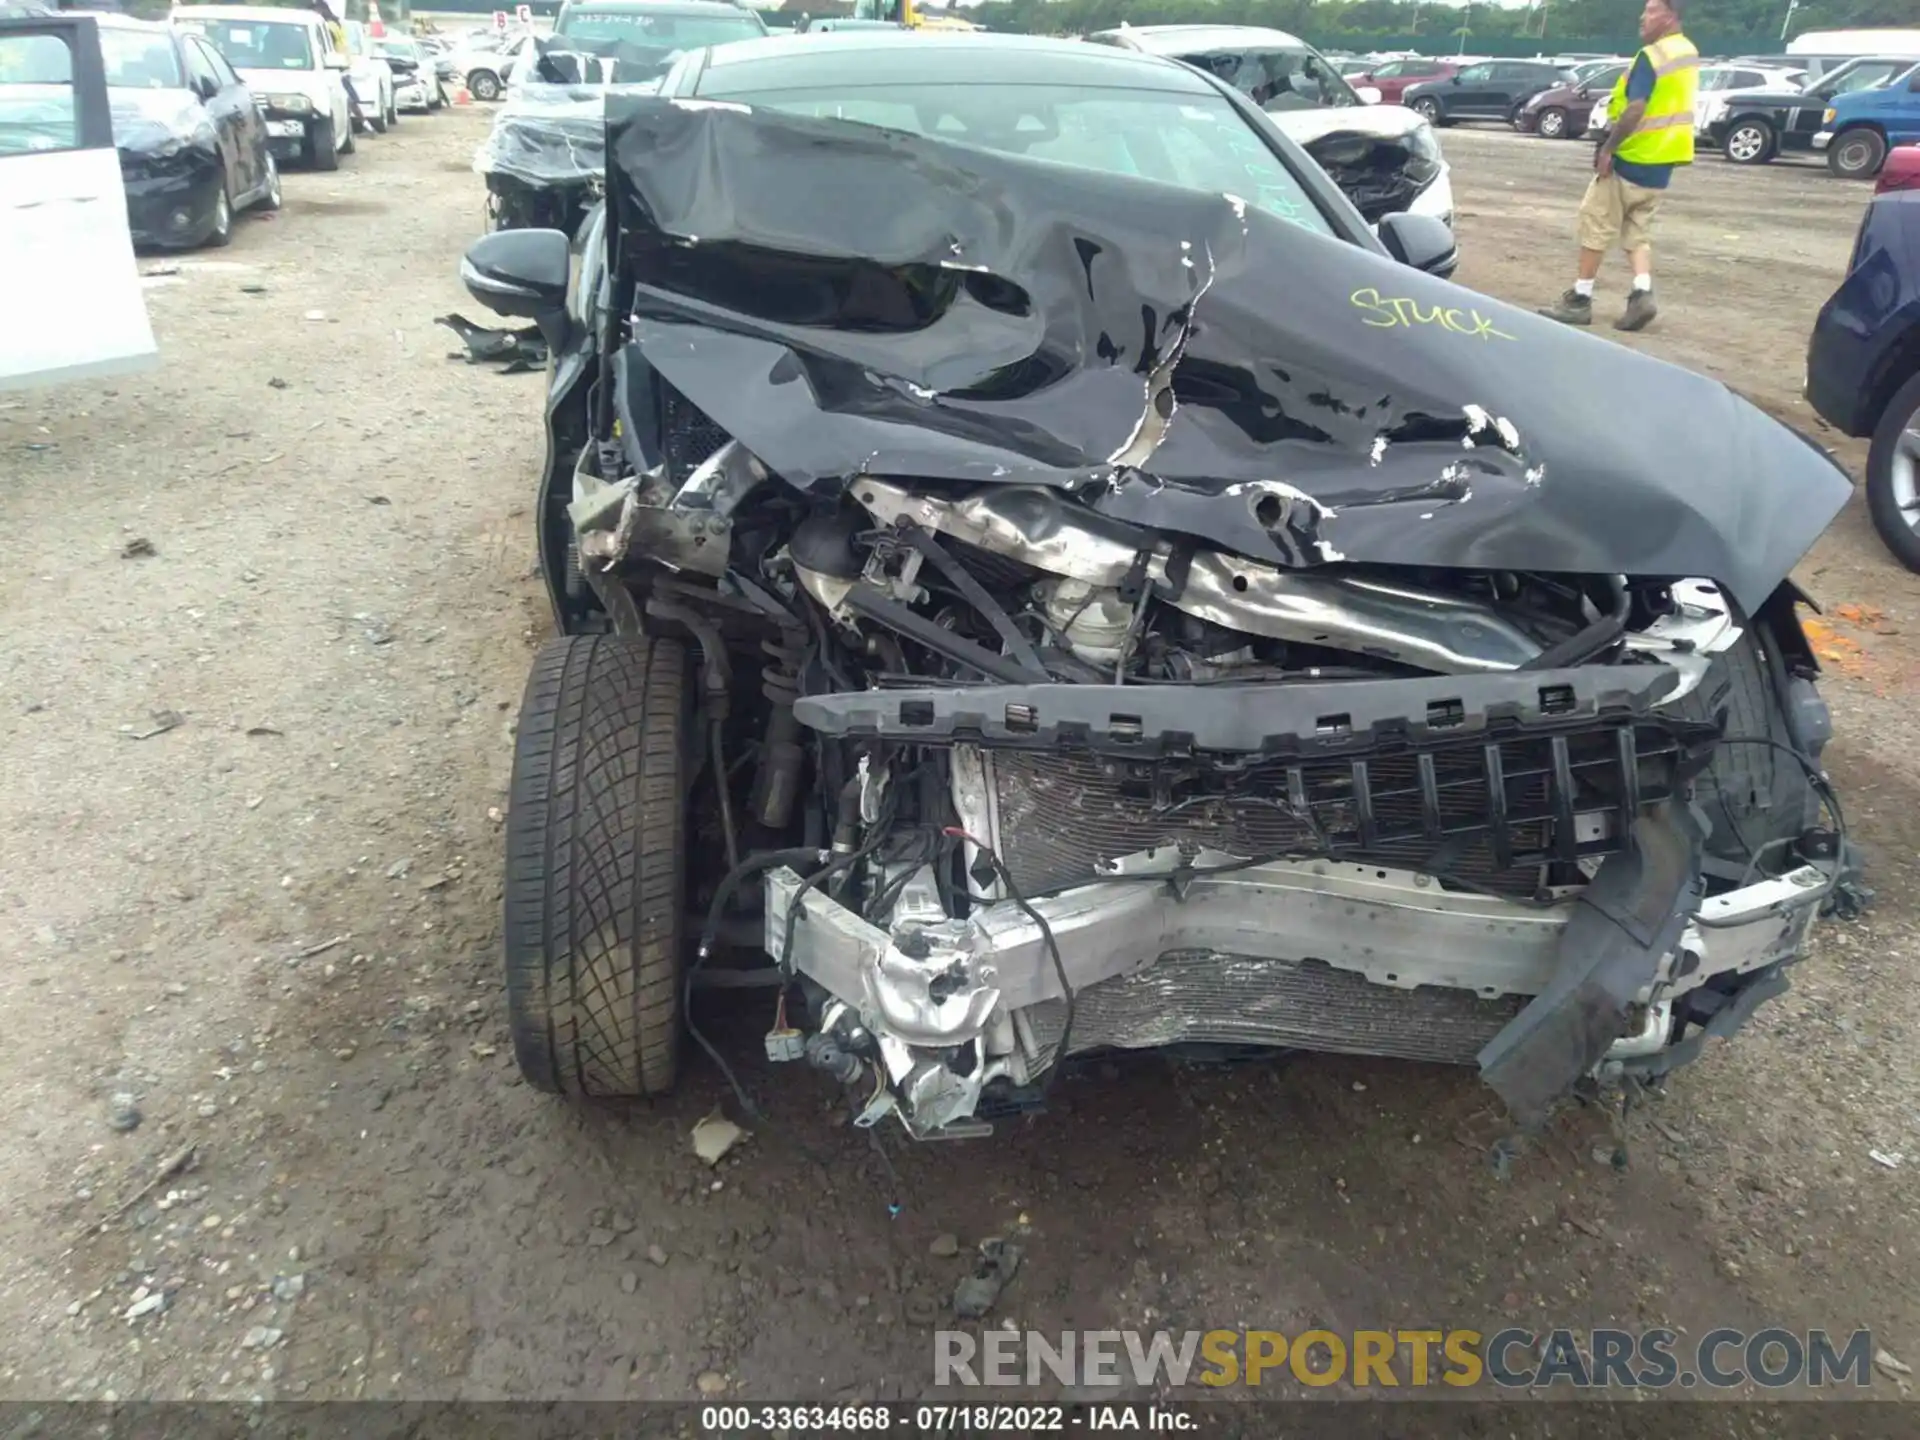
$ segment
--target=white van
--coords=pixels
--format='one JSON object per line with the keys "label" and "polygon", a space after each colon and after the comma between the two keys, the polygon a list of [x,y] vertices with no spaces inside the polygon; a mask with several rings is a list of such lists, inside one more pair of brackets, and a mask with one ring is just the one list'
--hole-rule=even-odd
{"label": "white van", "polygon": [[265,114],[270,142],[277,159],[297,159],[320,171],[337,169],[339,155],[353,153],[353,129],[343,76],[351,67],[351,58],[337,47],[325,23],[312,11],[260,6],[190,5],[173,9],[173,23],[202,35],[227,59],[253,93]]}
{"label": "white van", "polygon": [[1907,57],[1920,59],[1920,29],[1899,28],[1807,31],[1788,42],[1786,50],[1789,55],[1833,55]]}

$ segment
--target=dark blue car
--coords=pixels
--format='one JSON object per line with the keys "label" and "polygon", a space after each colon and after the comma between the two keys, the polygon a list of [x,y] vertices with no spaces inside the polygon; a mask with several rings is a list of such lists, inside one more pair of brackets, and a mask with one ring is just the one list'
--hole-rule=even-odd
{"label": "dark blue car", "polygon": [[1885,543],[1908,568],[1920,572],[1920,146],[1901,146],[1890,153],[1860,227],[1847,276],[1819,313],[1809,344],[1806,397],[1821,418],[1850,436],[1871,438],[1866,487],[1871,518]]}

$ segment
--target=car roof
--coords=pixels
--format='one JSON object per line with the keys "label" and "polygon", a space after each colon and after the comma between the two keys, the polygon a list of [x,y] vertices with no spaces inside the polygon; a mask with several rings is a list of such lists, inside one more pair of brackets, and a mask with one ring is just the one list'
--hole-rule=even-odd
{"label": "car roof", "polygon": [[746,14],[756,13],[728,0],[568,0],[564,7],[568,14],[587,12],[653,12],[668,15]]}
{"label": "car roof", "polygon": [[163,22],[148,21],[116,12],[101,12],[82,10],[75,10],[63,13],[92,15],[101,29],[131,30],[152,32],[169,35],[174,33],[169,25]]}
{"label": "car roof", "polygon": [[1112,47],[1046,37],[983,33],[919,33],[891,30],[835,30],[807,36],[779,36],[734,42],[711,49],[697,86],[700,93],[748,93],[757,88],[800,88],[857,81],[874,84],[939,83],[959,80],[1020,85],[1068,84],[1217,95],[1213,84],[1190,68],[1162,58]]}
{"label": "car roof", "polygon": [[176,7],[173,14],[201,18],[242,20],[263,23],[318,23],[320,18],[316,12],[289,7],[218,5],[189,5]]}
{"label": "car roof", "polygon": [[1131,26],[1094,32],[1097,37],[1122,37],[1149,53],[1167,55],[1188,51],[1197,46],[1212,48],[1232,48],[1258,45],[1309,48],[1304,40],[1287,32],[1263,27],[1197,24],[1167,24],[1163,25]]}

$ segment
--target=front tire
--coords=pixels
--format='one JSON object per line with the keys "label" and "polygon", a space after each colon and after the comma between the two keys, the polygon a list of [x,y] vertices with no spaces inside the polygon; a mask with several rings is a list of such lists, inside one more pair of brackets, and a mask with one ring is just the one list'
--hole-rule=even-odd
{"label": "front tire", "polygon": [[581,1097],[658,1097],[673,1088],[680,1060],[687,707],[685,650],[677,640],[595,635],[556,638],[542,645],[527,684],[517,733],[506,842],[504,935],[509,1022],[519,1071],[538,1090]]}
{"label": "front tire", "polygon": [[1728,132],[1722,145],[1724,157],[1732,163],[1746,165],[1766,163],[1772,159],[1775,151],[1776,141],[1772,127],[1763,120],[1749,119],[1738,121]]}
{"label": "front tire", "polygon": [[339,153],[336,149],[334,129],[330,121],[318,121],[310,127],[307,140],[307,162],[316,171],[336,171],[339,167]]}
{"label": "front tire", "polygon": [[468,75],[467,87],[474,100],[482,102],[490,102],[499,98],[501,87],[498,77],[489,71],[479,70]]}
{"label": "front tire", "polygon": [[1548,107],[1539,114],[1537,121],[1537,131],[1540,136],[1547,139],[1559,139],[1566,138],[1569,117],[1564,109],[1557,107]]}
{"label": "front tire", "polygon": [[1830,143],[1827,157],[1830,170],[1838,178],[1854,180],[1868,180],[1877,175],[1884,164],[1888,148],[1885,137],[1871,129],[1858,128],[1841,132]]}
{"label": "front tire", "polygon": [[1442,108],[1438,101],[1430,97],[1423,96],[1415,100],[1411,107],[1432,125],[1438,127],[1444,124],[1445,120]]}
{"label": "front tire", "polygon": [[202,244],[209,248],[224,248],[231,243],[234,227],[234,212],[226,182],[222,177],[216,196],[212,225]]}
{"label": "front tire", "polygon": [[283,205],[283,189],[277,161],[270,150],[263,156],[267,172],[267,181],[265,192],[257,203],[257,208],[266,211],[278,211]]}
{"label": "front tire", "polygon": [[1915,375],[1894,396],[1877,425],[1870,447],[1866,477],[1866,496],[1871,519],[1884,544],[1908,570],[1920,572],[1920,517],[1920,375]]}

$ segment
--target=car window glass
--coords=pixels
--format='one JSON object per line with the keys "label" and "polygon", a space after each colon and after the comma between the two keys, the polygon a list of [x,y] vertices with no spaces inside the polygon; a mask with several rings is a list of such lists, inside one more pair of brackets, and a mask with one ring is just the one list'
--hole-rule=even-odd
{"label": "car window glass", "polygon": [[1899,62],[1865,62],[1837,77],[1829,93],[1836,94],[1850,93],[1882,84],[1905,67]]}
{"label": "car window glass", "polygon": [[162,32],[121,28],[101,28],[99,35],[107,83],[110,88],[141,89],[180,89],[185,83],[178,55],[170,39]]}
{"label": "car window glass", "polygon": [[1358,103],[1349,85],[1320,56],[1300,48],[1232,48],[1188,53],[1176,57],[1234,86],[1262,107],[1274,110],[1298,110]]}
{"label": "car window glass", "polygon": [[240,85],[242,83],[230,64],[211,46],[202,41],[189,38],[189,44],[198,46],[211,67],[221,88]]}
{"label": "car window glass", "polygon": [[279,22],[235,21],[197,18],[180,24],[198,32],[238,70],[313,70],[317,64],[316,52],[311,42],[314,29],[304,24]]}
{"label": "car window glass", "polygon": [[1467,67],[1458,72],[1457,77],[1464,83],[1483,83],[1492,78],[1494,67],[1490,64],[1475,64]]}
{"label": "car window glass", "polygon": [[44,34],[0,35],[0,156],[71,149],[79,144],[78,117],[74,101],[71,52],[62,37]]}
{"label": "car window glass", "polygon": [[1392,79],[1410,73],[1409,67],[1403,62],[1390,62],[1370,72],[1377,78]]}
{"label": "car window glass", "polygon": [[883,86],[726,95],[789,113],[876,125],[1107,173],[1137,176],[1216,194],[1230,194],[1286,220],[1326,234],[1333,230],[1298,179],[1227,101],[1217,96],[1115,91],[1101,87],[1038,87],[986,84],[963,86]]}
{"label": "car window glass", "polygon": [[186,56],[186,72],[190,86],[208,93],[217,92],[221,85],[220,79],[200,45],[189,39],[182,47]]}

